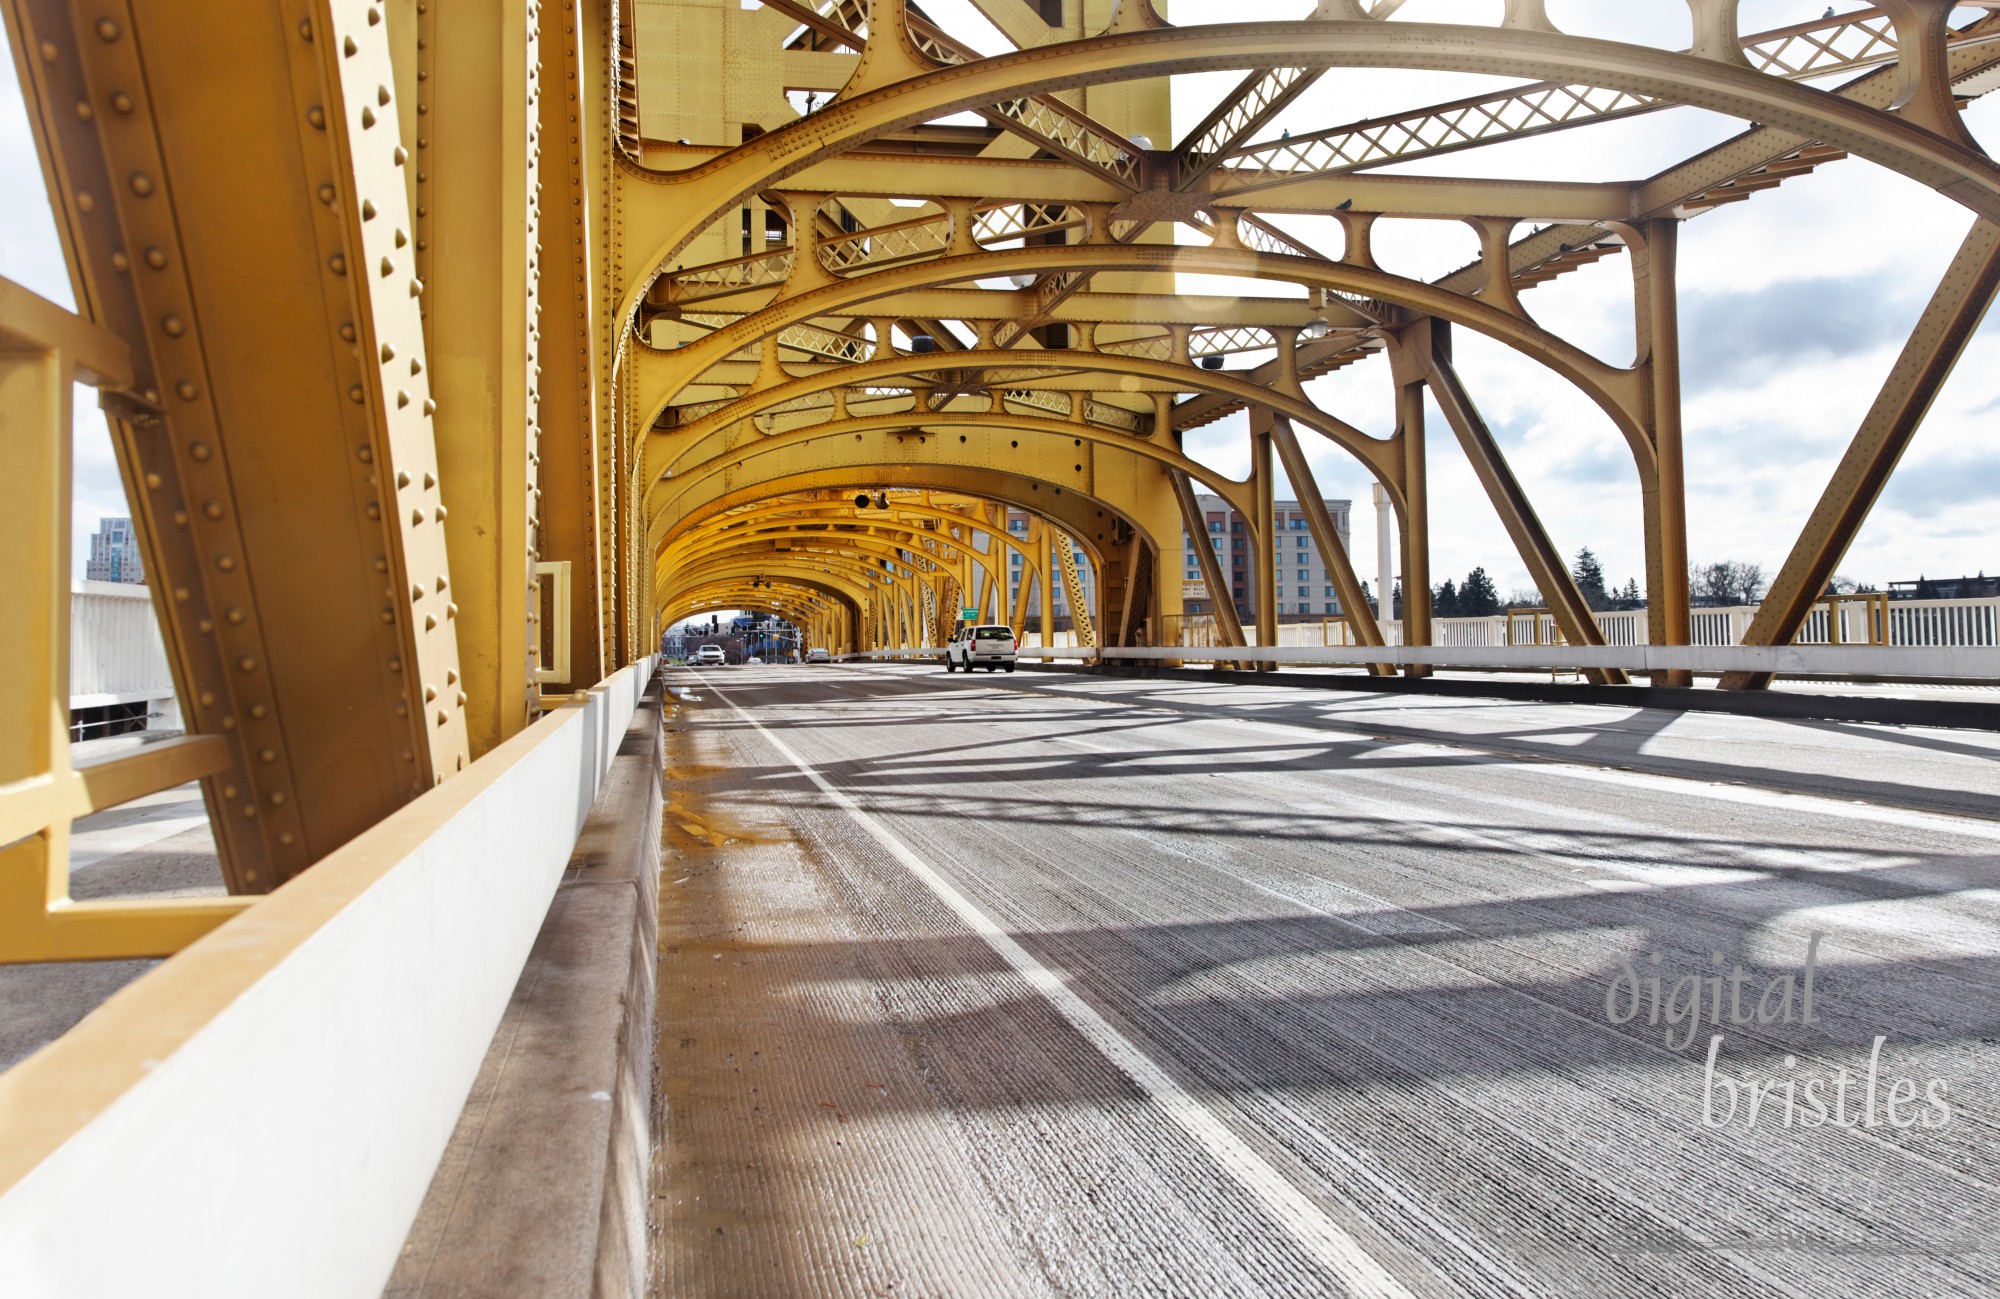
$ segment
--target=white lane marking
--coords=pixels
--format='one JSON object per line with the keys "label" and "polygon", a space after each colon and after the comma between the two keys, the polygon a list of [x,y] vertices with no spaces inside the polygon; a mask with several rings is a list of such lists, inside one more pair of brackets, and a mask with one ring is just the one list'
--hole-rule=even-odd
{"label": "white lane marking", "polygon": [[1041,964],[992,919],[873,816],[832,784],[718,687],[710,688],[746,722],[840,807],[974,931],[1094,1047],[1179,1126],[1291,1236],[1303,1250],[1355,1294],[1390,1299],[1413,1299],[1411,1293],[1294,1185],[1236,1135],[1054,973]]}

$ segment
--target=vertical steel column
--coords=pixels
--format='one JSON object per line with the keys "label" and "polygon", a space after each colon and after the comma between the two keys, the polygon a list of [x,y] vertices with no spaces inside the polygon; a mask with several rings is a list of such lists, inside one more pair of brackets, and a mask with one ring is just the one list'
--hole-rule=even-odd
{"label": "vertical steel column", "polygon": [[451,9],[448,22],[429,12],[423,15],[417,146],[419,208],[417,247],[427,266],[426,336],[435,393],[440,488],[447,506],[446,541],[451,555],[471,750],[476,757],[523,728],[538,700],[533,674],[538,659],[535,520],[538,491],[538,212],[534,158],[538,152],[539,31],[524,0],[484,0]]}
{"label": "vertical steel column", "polygon": [[1383,643],[1387,644],[1387,626],[1393,615],[1391,596],[1395,570],[1394,553],[1395,541],[1392,501],[1386,486],[1378,481],[1371,486],[1376,520],[1377,562],[1377,625],[1383,636]]}
{"label": "vertical steel column", "polygon": [[1194,545],[1203,579],[1209,591],[1217,625],[1222,629],[1227,646],[1241,646],[1245,644],[1243,628],[1229,594],[1226,578],[1212,544],[1191,481],[1186,473],[1173,468],[1170,472],[1184,527]]}
{"label": "vertical steel column", "polygon": [[[1252,481],[1255,517],[1252,521],[1252,557],[1257,643],[1261,646],[1275,646],[1277,642],[1277,615],[1276,552],[1279,541],[1274,514],[1274,467],[1271,428],[1273,415],[1267,408],[1251,407]],[[1275,671],[1275,663],[1258,663],[1258,671]]]}
{"label": "vertical steel column", "polygon": [[[1035,569],[1022,547],[1023,561],[1013,595],[1010,624],[1018,637],[1024,627]],[[1008,571],[1012,571],[1011,553],[1009,554]]]}
{"label": "vertical steel column", "polygon": [[1055,592],[1054,585],[1057,569],[1054,547],[1055,528],[1038,518],[1033,525],[1040,542],[1039,551],[1042,562],[1040,576],[1040,600],[1042,627],[1042,644],[1045,649],[1055,645]]}
{"label": "vertical steel column", "polygon": [[[1399,384],[1397,391],[1397,437],[1401,445],[1404,507],[1401,522],[1402,643],[1406,646],[1428,646],[1432,644],[1424,390],[1422,382]],[[1409,678],[1428,677],[1433,672],[1429,665],[1407,664],[1404,673]],[[1382,609],[1393,612],[1392,591],[1382,593]]]}
{"label": "vertical steel column", "polygon": [[[1571,645],[1604,645],[1604,637],[1586,601],[1493,436],[1460,381],[1451,362],[1449,328],[1443,321],[1432,321],[1430,387],[1513,543],[1551,608],[1552,615]],[[1627,684],[1627,674],[1621,669],[1587,668],[1586,677],[1596,684]]]}
{"label": "vertical steel column", "polygon": [[[1642,313],[1643,358],[1651,396],[1653,463],[1650,474],[1642,471],[1642,507],[1648,577],[1648,640],[1655,645],[1688,645],[1691,633],[1677,291],[1677,218],[1667,217],[1645,223],[1638,246],[1632,248],[1638,310]],[[1653,685],[1691,686],[1693,674],[1683,669],[1653,673]]]}
{"label": "vertical steel column", "polygon": [[[1379,626],[1370,615],[1347,550],[1340,542],[1337,528],[1328,513],[1309,464],[1286,417],[1273,414],[1269,432],[1325,566],[1338,591],[1345,618],[1361,645],[1378,646],[1383,643]],[[1393,667],[1386,663],[1370,664],[1371,675],[1393,675]]]}
{"label": "vertical steel column", "polygon": [[540,222],[538,419],[540,430],[538,546],[543,559],[571,563],[571,682],[553,683],[557,688],[588,686],[605,676],[603,560],[599,524],[600,477],[598,372],[607,364],[597,323],[598,291],[595,279],[610,251],[595,244],[610,183],[603,170],[610,165],[602,67],[608,43],[602,6],[594,0],[539,0],[541,72],[537,102],[543,146],[535,163],[544,219]]}

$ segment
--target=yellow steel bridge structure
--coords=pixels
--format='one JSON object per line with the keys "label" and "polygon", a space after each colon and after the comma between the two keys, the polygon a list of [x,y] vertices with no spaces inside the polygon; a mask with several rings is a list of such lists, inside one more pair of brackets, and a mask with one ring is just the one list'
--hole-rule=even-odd
{"label": "yellow steel bridge structure", "polygon": [[[1428,671],[1385,647],[1301,446],[1323,439],[1354,459],[1394,504],[1404,648],[1431,643],[1425,401],[1433,399],[1570,645],[1603,643],[1552,537],[1453,364],[1453,336],[1477,333],[1574,386],[1608,418],[1639,480],[1651,645],[1686,645],[1690,620],[1675,248],[1681,221],[1851,156],[1913,179],[1964,212],[1965,237],[1787,557],[1745,643],[1791,643],[2000,285],[2000,172],[1961,124],[1960,106],[2000,81],[2000,4],[1893,0],[1769,31],[1741,31],[1736,0],[1687,0],[1692,42],[1673,50],[1562,33],[1538,0],[1497,0],[1483,25],[1423,22],[1423,0],[1323,0],[1281,20],[1176,27],[1150,0],[973,0],[1009,48],[983,54],[911,0],[0,0],[76,297],[74,313],[0,281],[0,414],[8,471],[0,533],[0,961],[169,957],[329,861],[523,747],[656,648],[665,627],[709,609],[775,611],[835,654],[938,646],[960,610],[1050,628],[1059,582],[1086,647],[1169,645],[1185,606],[1181,534],[1205,535],[1195,494],[1217,495],[1253,524],[1255,624],[1212,602],[1224,645],[1275,645],[1274,502],[1293,488],[1360,647],[1383,647],[1382,673]],[[130,758],[77,771],[65,745],[72,384],[88,385],[110,423],[188,733]],[[198,777],[232,896],[218,899],[71,902],[65,845],[75,818]],[[1689,104],[1742,122],[1738,135],[1656,174],[1587,181],[1480,179],[1479,148]],[[1359,68],[1507,77],[1508,89],[1274,139],[1266,128],[1317,81]],[[1613,255],[1630,271],[1637,353],[1610,364],[1534,318],[1532,287]],[[1370,250],[1376,223],[1404,218],[1469,224],[1479,258],[1434,281],[1385,270]],[[1351,365],[1394,394],[1395,431],[1376,437],[1313,401],[1310,380]],[[1250,476],[1226,478],[1183,449],[1189,430],[1247,411]],[[1175,134],[1172,78],[1219,71],[1240,79],[1212,113]],[[1263,295],[1180,292],[1193,274],[1268,284]],[[1337,248],[1291,234],[1300,215],[1338,220]],[[1224,597],[1227,575],[1196,546],[1207,591]],[[1393,167],[1452,154],[1463,176]],[[0,1189],[35,1163],[0,1156]],[[57,1122],[37,1159],[75,1135]],[[1074,554],[1096,579],[1086,608]]]}

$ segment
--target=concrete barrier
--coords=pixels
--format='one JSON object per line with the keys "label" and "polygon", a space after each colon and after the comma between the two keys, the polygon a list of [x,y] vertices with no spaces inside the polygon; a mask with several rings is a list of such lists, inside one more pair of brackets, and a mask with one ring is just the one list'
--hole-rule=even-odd
{"label": "concrete barrier", "polygon": [[555,711],[115,995],[68,1034],[0,1078],[0,1260],[9,1297],[199,1294],[206,1299],[342,1299],[379,1293],[388,1279],[652,668],[647,659]]}
{"label": "concrete barrier", "polygon": [[633,716],[412,1229],[383,1299],[456,1299],[487,1295],[518,1299],[640,1299],[646,1287],[648,1183],[653,1132],[658,893],[663,782],[659,700],[656,686]]}

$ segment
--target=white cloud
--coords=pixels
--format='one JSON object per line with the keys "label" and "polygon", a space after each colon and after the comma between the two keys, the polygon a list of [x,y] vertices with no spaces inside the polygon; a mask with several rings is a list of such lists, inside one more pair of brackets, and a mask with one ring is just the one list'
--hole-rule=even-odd
{"label": "white cloud", "polygon": [[[1680,242],[1690,551],[1698,558],[1740,557],[1776,570],[1970,223],[1966,211],[1915,182],[1852,158],[1684,223]],[[1592,546],[1615,581],[1645,572],[1633,455],[1605,416],[1555,375],[1507,349],[1459,330],[1458,367],[1556,543],[1567,554]],[[1968,351],[1843,567],[1850,576],[1877,582],[2000,566],[1992,519],[2000,516],[2000,457],[1991,434],[2000,417],[2000,324],[1989,323]],[[1740,132],[1745,124],[1701,110],[1676,109],[1402,165],[1402,173],[1575,180],[1640,179]],[[1527,575],[1435,408],[1428,438],[1435,580],[1483,564],[1505,589]],[[1331,71],[1263,133],[1300,135],[1509,84],[1467,75]],[[1629,258],[1619,255],[1535,289],[1522,300],[1538,322],[1612,364],[1630,364],[1634,352]],[[1681,48],[1689,37],[1685,5],[1605,5],[1596,0],[1550,0],[1556,24],[1579,34]],[[1472,232],[1455,222],[1380,222],[1376,254],[1387,268],[1431,278],[1473,259]],[[1309,390],[1330,411],[1378,435],[1394,427],[1386,363],[1377,360],[1317,381]],[[1298,16],[1299,6],[1229,0],[1180,0],[1171,11],[1177,23]],[[1326,492],[1367,502],[1369,480],[1352,458],[1320,440],[1311,457]],[[1825,0],[1744,0],[1741,29],[1754,32],[1819,18]],[[1176,82],[1176,134],[1190,128],[1240,75],[1215,74]],[[1500,0],[1410,0],[1395,21],[1494,21]],[[1975,136],[2000,137],[2000,94],[1974,104],[1965,117]],[[1248,466],[1213,425],[1199,436],[1203,460]],[[1754,316],[1754,348],[1731,336],[1732,355],[1712,344],[1740,316]],[[1374,571],[1372,529],[1356,528],[1357,564]],[[1337,254],[1338,235],[1323,233],[1319,245]]]}

